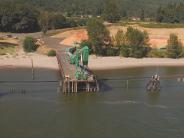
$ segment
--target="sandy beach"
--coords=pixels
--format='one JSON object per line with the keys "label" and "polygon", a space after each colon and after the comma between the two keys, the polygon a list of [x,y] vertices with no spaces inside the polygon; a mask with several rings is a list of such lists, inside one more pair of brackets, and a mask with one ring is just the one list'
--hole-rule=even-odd
{"label": "sandy beach", "polygon": [[92,70],[105,70],[120,69],[127,68],[142,67],[159,66],[184,66],[184,58],[180,59],[176,59],[162,58],[144,58],[140,59],[130,58],[112,57],[100,57],[90,56],[89,63],[89,68]]}
{"label": "sandy beach", "polygon": [[[89,68],[92,70],[107,70],[118,69],[129,68],[140,67],[159,66],[184,66],[184,58],[180,59],[159,58],[147,58],[137,59],[133,58],[113,57],[97,57],[93,55],[89,57]],[[56,57],[49,57],[44,55],[36,54],[29,54],[31,55],[23,56],[24,55],[14,57],[0,56],[0,69],[5,68],[17,68],[21,67],[30,68],[32,67],[32,61],[30,60],[33,60],[33,64],[35,68],[39,68],[58,69],[58,65]]]}
{"label": "sandy beach", "polygon": [[44,55],[34,54],[30,54],[28,55],[21,55],[14,57],[0,56],[0,69],[5,68],[25,68],[23,67],[27,68],[31,68],[32,66],[32,62],[33,60],[33,64],[34,68],[41,68],[56,69],[57,71],[58,67],[57,61],[55,57],[49,57]]}

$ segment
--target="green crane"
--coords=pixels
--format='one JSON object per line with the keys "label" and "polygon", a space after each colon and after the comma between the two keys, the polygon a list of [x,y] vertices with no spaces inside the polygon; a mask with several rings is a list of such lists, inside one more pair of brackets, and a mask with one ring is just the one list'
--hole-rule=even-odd
{"label": "green crane", "polygon": [[76,48],[70,48],[68,51],[70,59],[70,63],[75,65],[76,69],[75,76],[77,80],[87,80],[88,78],[88,72],[86,71],[86,67],[88,66],[89,50],[88,46],[84,46],[83,48],[79,48],[75,47]]}

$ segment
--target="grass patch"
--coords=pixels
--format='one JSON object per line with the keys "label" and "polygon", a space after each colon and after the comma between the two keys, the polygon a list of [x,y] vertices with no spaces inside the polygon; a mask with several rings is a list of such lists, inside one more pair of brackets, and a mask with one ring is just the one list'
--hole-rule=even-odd
{"label": "grass patch", "polygon": [[153,49],[148,53],[148,57],[155,58],[166,58],[167,57],[166,52],[166,50],[161,50]]}
{"label": "grass patch", "polygon": [[15,46],[10,45],[8,46],[0,46],[0,55],[4,55],[11,54],[11,55],[15,53],[16,51],[16,50]]}
{"label": "grass patch", "polygon": [[184,28],[184,24],[177,24],[163,23],[139,23],[140,26],[147,28]]}
{"label": "grass patch", "polygon": [[119,23],[123,26],[126,26],[137,25],[140,23],[138,22],[123,22]]}
{"label": "grass patch", "polygon": [[119,23],[123,26],[125,26],[138,25],[145,28],[184,28],[184,24],[180,23],[174,23],[176,24],[168,23],[163,23],[149,22],[140,22],[142,21],[138,22],[139,21],[135,22],[123,22]]}

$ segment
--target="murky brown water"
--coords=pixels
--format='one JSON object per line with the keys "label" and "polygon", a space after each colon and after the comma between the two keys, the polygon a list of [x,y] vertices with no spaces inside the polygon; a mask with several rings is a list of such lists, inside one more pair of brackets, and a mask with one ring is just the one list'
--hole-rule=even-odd
{"label": "murky brown water", "polygon": [[[177,79],[161,80],[162,89],[160,93],[148,94],[145,89],[145,85],[146,81],[130,81],[128,91],[125,86],[125,82],[120,80],[115,80],[116,78],[139,77],[151,76],[156,73],[163,75],[180,74],[184,73],[184,68],[167,68],[158,69],[154,68],[144,68],[120,70],[115,71],[97,72],[99,78],[115,79],[113,80],[103,81],[101,92],[97,93],[87,94],[85,93],[64,95],[58,92],[58,83],[17,83],[6,83],[0,84],[0,138],[81,138],[160,138],[182,138],[184,135],[184,99],[184,82],[178,82]],[[31,80],[31,69],[8,69],[4,70],[0,69],[0,80]],[[58,80],[58,71],[38,69],[35,71],[36,75],[36,80]],[[10,88],[15,88],[16,92],[12,93],[8,93]],[[21,89],[26,89],[26,94],[20,94]]]}

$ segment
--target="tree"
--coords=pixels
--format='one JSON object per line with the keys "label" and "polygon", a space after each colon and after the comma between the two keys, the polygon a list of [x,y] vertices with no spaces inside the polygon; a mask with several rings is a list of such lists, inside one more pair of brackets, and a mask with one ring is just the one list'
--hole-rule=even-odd
{"label": "tree", "polygon": [[94,18],[93,18],[89,20],[87,24],[87,29],[90,43],[92,44],[92,48],[93,52],[97,54],[102,55],[104,54],[104,49],[105,51],[108,45],[109,47],[110,43],[110,33],[102,22],[101,20]]}
{"label": "tree", "polygon": [[174,23],[180,23],[184,22],[184,5],[181,1],[180,3],[169,4],[163,7],[159,7],[156,13],[156,21],[159,22]]}
{"label": "tree", "polygon": [[173,34],[170,34],[170,37],[167,43],[168,43],[167,46],[167,56],[170,58],[177,58],[181,56],[182,52],[182,44],[180,40],[179,40],[177,35]]}
{"label": "tree", "polygon": [[120,20],[121,19],[120,12],[119,8],[118,7],[114,1],[112,0],[108,0],[105,6],[105,7],[104,11],[103,16],[106,21],[114,23]]}
{"label": "tree", "polygon": [[162,8],[163,7],[159,7],[156,13],[156,19],[154,19],[158,22],[162,22],[164,18],[164,12]]}
{"label": "tree", "polygon": [[36,9],[29,6],[29,9],[27,5],[14,5],[10,3],[11,4],[0,5],[0,31],[11,32],[16,32],[20,33],[29,32],[34,32],[39,30],[39,26],[37,20],[37,15],[38,13]]}
{"label": "tree", "polygon": [[145,14],[144,9],[141,9],[140,17],[141,21],[144,21],[145,19]]}
{"label": "tree", "polygon": [[113,44],[114,46],[118,46],[118,47],[123,45],[125,41],[125,35],[123,31],[124,30],[118,30],[115,36],[113,38],[112,36]]}
{"label": "tree", "polygon": [[66,21],[66,19],[63,15],[63,14],[57,12],[54,12],[50,13],[49,17],[50,15],[49,22],[49,28],[54,29],[59,29],[63,28],[67,26]]}
{"label": "tree", "polygon": [[123,53],[122,56],[123,54],[130,57],[141,58],[147,55],[147,54],[149,50],[149,37],[147,33],[148,32],[141,32],[140,30],[132,28],[133,27],[129,27],[128,29],[127,27],[127,32],[125,34],[125,41],[121,48],[121,53]]}
{"label": "tree", "polygon": [[49,23],[50,19],[49,12],[47,11],[42,11],[40,14],[39,20],[39,24],[41,28],[41,32],[42,30],[43,34],[46,34],[47,30],[48,32],[49,27]]}
{"label": "tree", "polygon": [[27,37],[24,39],[23,48],[25,52],[32,52],[36,51],[37,47],[37,45],[35,43],[35,39],[31,37]]}
{"label": "tree", "polygon": [[148,46],[149,44],[148,45],[149,40],[149,36],[148,36],[147,32],[143,31],[145,32],[143,32],[137,29],[131,28],[133,27],[129,27],[128,26],[127,31],[125,35],[125,43],[126,45],[137,46]]}

